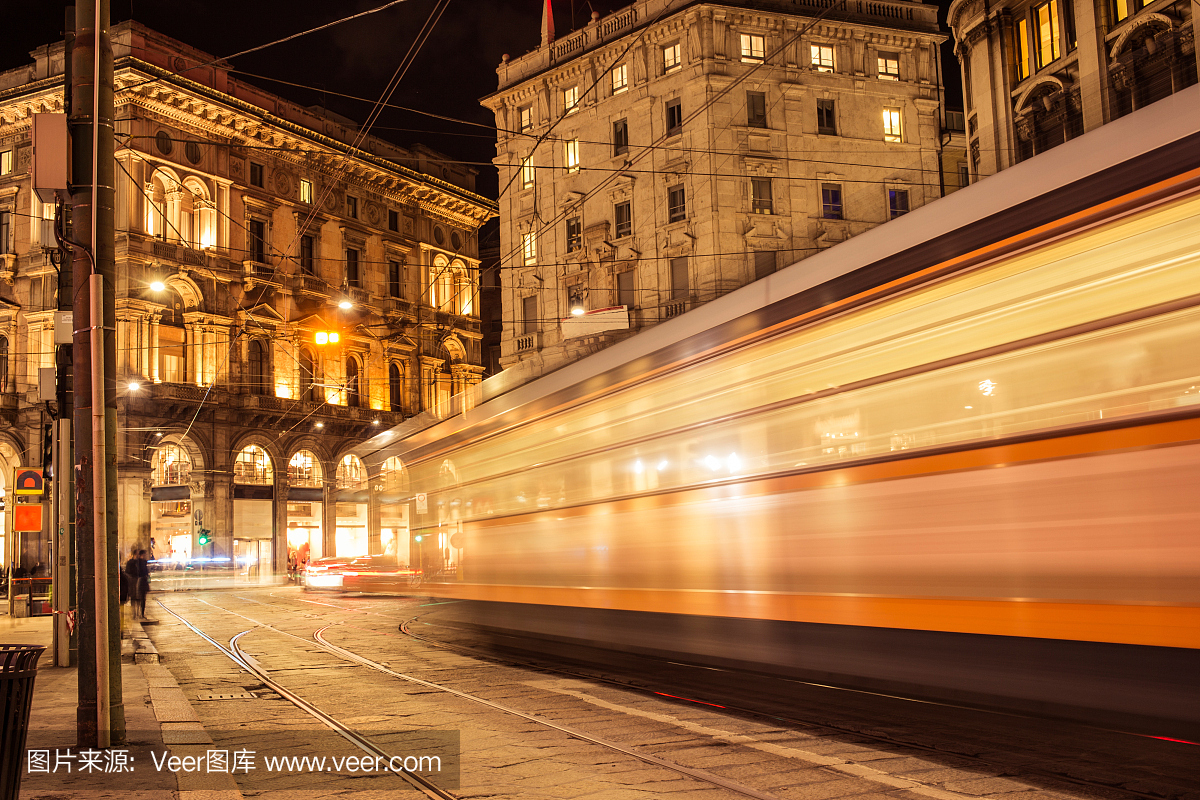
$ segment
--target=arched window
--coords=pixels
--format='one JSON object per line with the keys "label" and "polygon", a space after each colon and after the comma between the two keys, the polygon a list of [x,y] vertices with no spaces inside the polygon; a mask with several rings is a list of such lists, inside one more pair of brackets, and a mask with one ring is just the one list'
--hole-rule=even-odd
{"label": "arched window", "polygon": [[466,315],[472,314],[474,306],[474,287],[470,279],[470,271],[463,262],[455,260],[449,269],[452,279],[454,296],[449,309],[455,313]]}
{"label": "arched window", "polygon": [[165,444],[156,449],[152,462],[152,486],[174,486],[185,485],[189,483],[192,466],[190,456],[184,448],[176,444]]}
{"label": "arched window", "polygon": [[208,189],[201,180],[191,177],[184,180],[184,191],[181,197],[181,218],[180,231],[184,239],[194,248],[207,249],[215,245],[215,226],[216,216],[214,204],[209,200]]}
{"label": "arched window", "polygon": [[299,359],[300,385],[299,398],[303,400],[320,401],[319,391],[316,378],[316,360],[310,350],[302,348]]}
{"label": "arched window", "polygon": [[166,205],[168,188],[167,181],[161,173],[155,172],[152,176],[147,189],[147,195],[145,227],[147,233],[158,238],[165,238],[167,231]]}
{"label": "arched window", "polygon": [[453,306],[454,300],[454,288],[452,271],[445,256],[440,255],[435,257],[430,279],[430,303],[440,310],[449,312],[455,310]]}
{"label": "arched window", "polygon": [[248,445],[239,452],[234,462],[234,482],[238,484],[271,485],[273,481],[273,467],[270,457],[263,448],[257,445]]}
{"label": "arched window", "polygon": [[288,477],[289,485],[293,487],[321,487],[323,483],[323,470],[319,459],[311,451],[301,450],[295,453],[289,462],[288,471]]}
{"label": "arched window", "polygon": [[248,346],[249,350],[249,391],[253,394],[266,394],[268,387],[268,359],[266,343],[261,339],[251,339]]}
{"label": "arched window", "polygon": [[9,359],[9,343],[7,337],[0,335],[0,392],[6,392],[8,387]]}
{"label": "arched window", "polygon": [[387,459],[382,466],[381,475],[382,490],[386,492],[396,492],[405,489],[406,477],[404,471],[403,463],[399,457],[394,456]]}
{"label": "arched window", "polygon": [[359,489],[363,488],[365,473],[361,460],[353,454],[348,454],[339,462],[336,473],[336,483],[338,489]]}
{"label": "arched window", "polygon": [[403,412],[404,408],[404,375],[402,366],[397,362],[392,362],[389,366],[389,392],[390,410],[393,412]]}
{"label": "arched window", "polygon": [[360,367],[357,358],[353,356],[347,356],[346,363],[346,381],[345,385],[346,399],[346,405],[350,407],[359,407],[361,400],[361,382]]}

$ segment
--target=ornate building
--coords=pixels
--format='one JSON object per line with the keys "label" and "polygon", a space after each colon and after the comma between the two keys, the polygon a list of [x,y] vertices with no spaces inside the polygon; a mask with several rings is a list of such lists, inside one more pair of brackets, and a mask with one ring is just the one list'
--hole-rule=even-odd
{"label": "ornate building", "polygon": [[999,0],[954,0],[947,15],[962,68],[972,175],[982,177],[1006,168],[1196,83],[1198,68],[1195,34],[1197,4],[1192,0]]}
{"label": "ornate building", "polygon": [[538,374],[588,354],[640,329],[667,320],[939,197],[939,42],[936,6],[896,0],[838,6],[780,0],[701,2],[686,0],[643,0],[601,19],[499,66],[499,90],[481,102],[497,116],[497,164],[500,174],[504,331],[501,364]]}
{"label": "ornate building", "polygon": [[[363,438],[424,410],[433,410],[481,377],[477,229],[497,212],[494,203],[474,193],[474,173],[422,147],[407,149],[361,134],[350,120],[290,102],[233,78],[228,64],[135,23],[113,26],[118,127],[116,208],[119,525],[122,552],[150,545],[158,558],[235,558],[243,575],[280,571],[291,549],[317,556],[391,551],[408,558],[407,507],[395,495],[401,477],[387,470],[369,476],[349,450]],[[40,464],[40,437],[46,409],[36,401],[37,367],[54,365],[53,310],[58,308],[52,209],[31,193],[28,173],[31,114],[62,111],[64,46],[59,42],[37,49],[32,65],[0,73],[0,465],[0,480],[10,480],[12,466]]]}

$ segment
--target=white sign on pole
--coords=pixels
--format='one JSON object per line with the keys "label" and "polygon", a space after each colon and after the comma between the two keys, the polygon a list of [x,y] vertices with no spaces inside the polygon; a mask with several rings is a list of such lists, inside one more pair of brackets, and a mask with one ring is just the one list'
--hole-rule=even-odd
{"label": "white sign on pole", "polygon": [[427,498],[427,493],[417,493],[416,498],[416,512],[420,514],[427,513],[428,509]]}

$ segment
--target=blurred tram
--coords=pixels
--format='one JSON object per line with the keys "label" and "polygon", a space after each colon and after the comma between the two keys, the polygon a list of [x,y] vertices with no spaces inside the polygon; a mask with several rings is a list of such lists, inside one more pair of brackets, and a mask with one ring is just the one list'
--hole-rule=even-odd
{"label": "blurred tram", "polygon": [[1196,741],[1200,722],[1200,294],[1200,87],[1194,87],[527,385],[488,398],[436,424],[378,435],[359,450],[369,464],[400,458],[413,504],[414,559],[450,552],[460,568],[422,586],[421,594],[470,600],[438,607],[448,621],[880,691],[1048,714]]}

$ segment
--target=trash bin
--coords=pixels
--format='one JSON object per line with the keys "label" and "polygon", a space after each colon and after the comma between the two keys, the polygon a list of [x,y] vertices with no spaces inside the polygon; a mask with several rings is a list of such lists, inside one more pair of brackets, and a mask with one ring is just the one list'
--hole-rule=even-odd
{"label": "trash bin", "polygon": [[46,648],[39,645],[0,645],[0,798],[17,798],[25,763],[25,746],[31,711],[31,706],[38,659]]}

